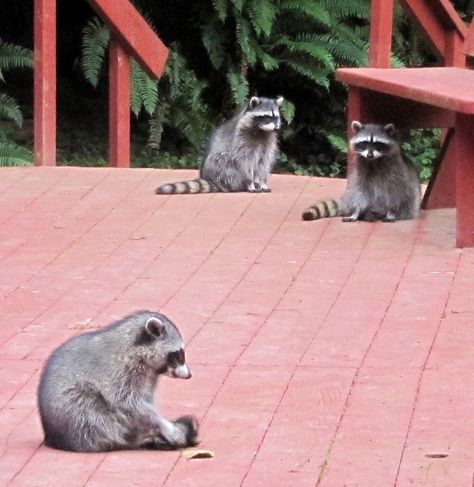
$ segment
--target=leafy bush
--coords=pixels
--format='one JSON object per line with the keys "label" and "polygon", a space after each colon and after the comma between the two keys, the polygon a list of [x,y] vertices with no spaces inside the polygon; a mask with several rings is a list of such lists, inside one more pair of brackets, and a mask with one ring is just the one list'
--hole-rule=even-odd
{"label": "leafy bush", "polygon": [[[5,72],[15,69],[31,68],[33,64],[32,51],[14,44],[4,42],[0,40],[0,82],[5,84]],[[0,124],[0,166],[21,165],[26,165],[31,163],[32,154],[30,150],[19,146],[12,141],[9,136],[8,124]],[[16,100],[12,97],[5,93],[0,93],[0,120],[12,120],[17,126],[21,128],[23,123],[23,114]]]}

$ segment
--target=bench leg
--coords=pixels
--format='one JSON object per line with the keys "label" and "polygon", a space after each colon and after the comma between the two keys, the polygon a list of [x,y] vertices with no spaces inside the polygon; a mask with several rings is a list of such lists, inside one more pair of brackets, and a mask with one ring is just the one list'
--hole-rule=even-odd
{"label": "bench leg", "polygon": [[474,116],[458,113],[456,117],[455,134],[456,170],[456,221],[457,225],[456,232],[456,242],[458,247],[470,247],[474,246],[474,140],[473,136],[474,132]]}
{"label": "bench leg", "polygon": [[456,206],[456,198],[455,194],[456,180],[456,159],[454,137],[454,128],[449,128],[443,143],[439,159],[437,164],[431,177],[423,199],[422,206],[425,209],[452,208]]}

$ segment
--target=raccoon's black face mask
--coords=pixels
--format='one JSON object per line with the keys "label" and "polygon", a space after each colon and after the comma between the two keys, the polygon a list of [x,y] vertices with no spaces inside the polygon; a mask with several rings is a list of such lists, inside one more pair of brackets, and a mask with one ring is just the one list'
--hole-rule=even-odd
{"label": "raccoon's black face mask", "polygon": [[283,101],[283,97],[274,98],[252,97],[249,102],[248,109],[248,113],[252,115],[252,122],[257,126],[259,130],[266,131],[276,131],[280,129],[281,125],[280,106]]}

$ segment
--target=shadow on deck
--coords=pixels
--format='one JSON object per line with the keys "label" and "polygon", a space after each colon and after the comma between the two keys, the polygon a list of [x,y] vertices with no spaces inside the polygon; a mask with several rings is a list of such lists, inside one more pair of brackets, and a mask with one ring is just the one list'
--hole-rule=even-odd
{"label": "shadow on deck", "polygon": [[[472,486],[474,460],[474,384],[472,343],[474,338],[474,250],[454,248],[454,210],[424,211],[420,220],[393,224],[371,223],[344,224],[338,219],[302,223],[300,212],[318,198],[342,194],[345,181],[291,176],[272,176],[272,194],[221,194],[165,197],[152,193],[157,184],[196,175],[189,171],[171,171],[69,168],[5,168],[0,170],[0,301],[0,485],[35,486],[232,486],[386,486],[391,485]],[[52,349],[74,333],[101,326],[140,307],[162,311],[178,324],[187,342],[187,357],[194,374],[192,381],[163,380],[160,386],[160,411],[171,417],[190,413],[201,417],[202,447],[215,451],[215,459],[185,460],[175,452],[125,452],[105,454],[72,454],[45,448],[34,398],[40,367]]]}

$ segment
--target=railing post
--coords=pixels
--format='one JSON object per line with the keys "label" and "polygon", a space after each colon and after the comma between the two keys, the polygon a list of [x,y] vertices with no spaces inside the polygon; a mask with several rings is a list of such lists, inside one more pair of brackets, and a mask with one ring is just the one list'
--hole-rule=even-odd
{"label": "railing post", "polygon": [[370,28],[369,55],[369,67],[380,68],[386,68],[390,67],[391,59],[392,35],[393,17],[394,4],[393,0],[371,0]]}
{"label": "railing post", "polygon": [[112,37],[110,45],[109,58],[109,153],[108,160],[109,166],[120,167],[129,167],[130,163],[130,63],[128,55],[114,38]]}
{"label": "railing post", "polygon": [[35,165],[47,165],[52,166],[56,165],[56,0],[34,0],[34,161]]}

